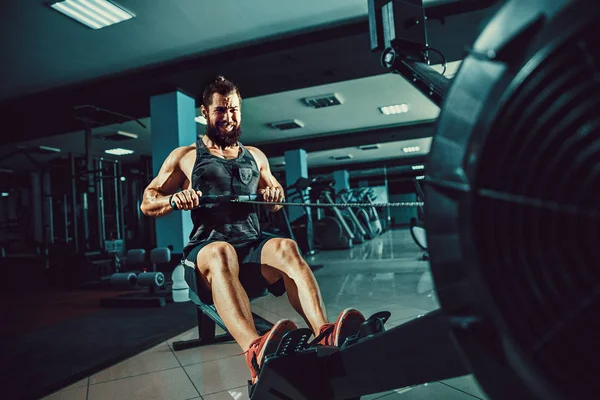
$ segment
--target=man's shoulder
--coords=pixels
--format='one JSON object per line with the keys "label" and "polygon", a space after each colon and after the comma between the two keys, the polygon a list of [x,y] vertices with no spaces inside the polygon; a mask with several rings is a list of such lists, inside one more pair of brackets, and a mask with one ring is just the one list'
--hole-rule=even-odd
{"label": "man's shoulder", "polygon": [[171,153],[169,157],[170,161],[174,163],[178,163],[195,153],[196,148],[195,143],[194,145],[190,145],[182,146],[175,148]]}
{"label": "man's shoulder", "polygon": [[196,145],[195,143],[190,145],[181,146],[175,149],[174,152],[179,154],[183,156],[191,152],[194,152],[196,149]]}
{"label": "man's shoulder", "polygon": [[261,150],[254,146],[243,146],[254,155],[258,155],[261,156],[265,154],[261,151]]}

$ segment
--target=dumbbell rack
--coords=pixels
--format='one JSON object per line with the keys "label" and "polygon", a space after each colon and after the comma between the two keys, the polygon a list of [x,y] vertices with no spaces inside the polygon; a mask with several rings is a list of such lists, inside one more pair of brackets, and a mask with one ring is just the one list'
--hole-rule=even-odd
{"label": "dumbbell rack", "polygon": [[99,306],[107,308],[147,308],[164,307],[167,302],[172,302],[172,295],[166,286],[164,275],[159,272],[142,272],[138,275],[131,273],[113,274],[114,281],[117,287],[129,288],[134,289],[137,287],[147,287],[149,291],[145,292],[136,291],[132,293],[125,293],[112,297],[102,298]]}

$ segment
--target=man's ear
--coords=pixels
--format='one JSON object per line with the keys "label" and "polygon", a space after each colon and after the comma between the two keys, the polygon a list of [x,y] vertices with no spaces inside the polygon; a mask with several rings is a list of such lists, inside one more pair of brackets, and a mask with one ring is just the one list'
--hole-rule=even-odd
{"label": "man's ear", "polygon": [[204,105],[201,105],[201,112],[202,114],[206,119],[207,115],[207,111]]}

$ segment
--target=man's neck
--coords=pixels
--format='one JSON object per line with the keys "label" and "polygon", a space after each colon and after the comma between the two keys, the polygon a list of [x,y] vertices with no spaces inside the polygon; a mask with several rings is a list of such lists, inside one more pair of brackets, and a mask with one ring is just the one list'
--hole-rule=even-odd
{"label": "man's neck", "polygon": [[238,148],[239,144],[237,143],[231,146],[221,147],[219,146],[214,142],[205,134],[204,136],[203,134],[202,139],[201,139],[206,147],[209,148],[222,150],[224,152],[228,150],[234,150]]}

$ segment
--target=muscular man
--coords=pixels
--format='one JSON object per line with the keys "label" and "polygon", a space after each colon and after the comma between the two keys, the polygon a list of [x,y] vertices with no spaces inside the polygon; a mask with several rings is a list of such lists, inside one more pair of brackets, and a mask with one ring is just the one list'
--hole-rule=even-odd
{"label": "muscular man", "polygon": [[[223,77],[219,77],[204,89],[201,110],[207,122],[206,134],[198,138],[196,143],[175,149],[166,159],[159,172],[145,190],[141,210],[146,215],[156,217],[164,216],[175,209],[190,210],[194,226],[183,252],[186,280],[190,287],[190,296],[196,296],[205,304],[214,304],[229,331],[246,354],[246,361],[254,383],[265,355],[275,352],[283,335],[297,326],[290,320],[279,320],[266,335],[259,336],[254,325],[247,291],[266,289],[278,297],[286,292],[292,306],[303,318],[322,344],[338,346],[349,336],[357,332],[365,317],[355,309],[345,309],[334,324],[328,322],[320,290],[310,268],[300,255],[297,244],[290,239],[268,236],[262,233],[254,206],[249,204],[223,204],[198,207],[202,194],[228,195],[260,194],[266,202],[281,202],[284,197],[284,190],[271,173],[267,158],[258,148],[242,145],[238,140],[241,134],[241,96],[237,87]],[[275,205],[269,208],[273,213],[282,207]]]}

